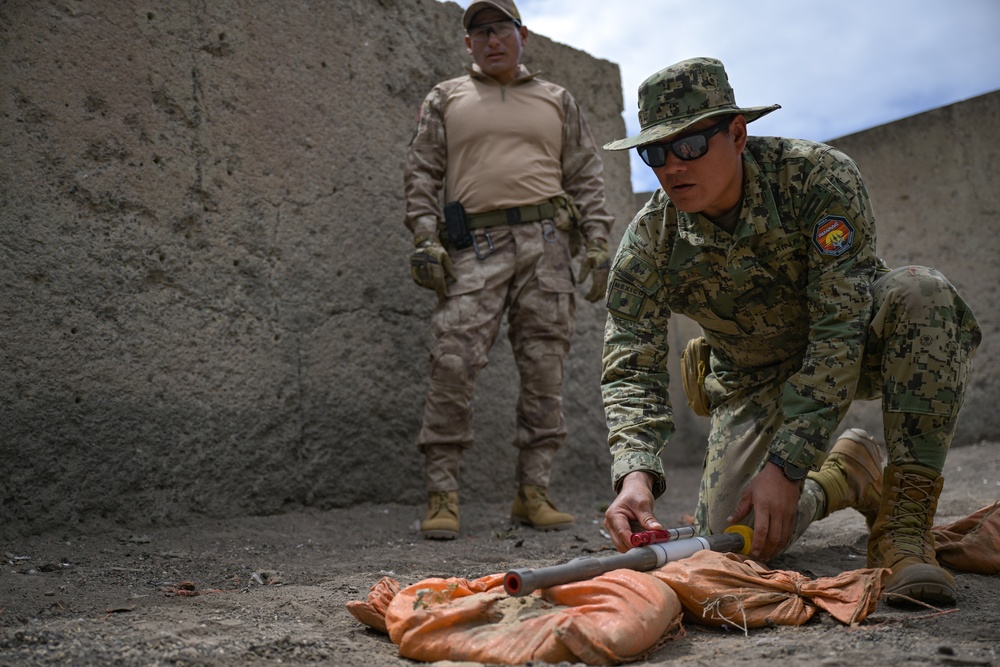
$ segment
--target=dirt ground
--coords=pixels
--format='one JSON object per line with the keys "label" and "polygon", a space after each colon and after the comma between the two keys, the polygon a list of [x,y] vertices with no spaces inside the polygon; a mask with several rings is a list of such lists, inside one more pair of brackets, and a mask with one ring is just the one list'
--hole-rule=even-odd
{"label": "dirt ground", "polygon": [[[415,529],[422,508],[392,504],[223,521],[200,520],[183,527],[111,534],[58,533],[0,545],[0,665],[96,665],[109,666],[192,665],[246,667],[265,664],[388,667],[420,664],[401,657],[388,638],[359,624],[346,610],[345,602],[363,598],[383,575],[408,585],[432,576],[477,577],[518,567],[537,567],[584,555],[610,553],[610,542],[601,531],[602,510],[610,499],[607,489],[582,489],[565,482],[552,488],[559,505],[577,516],[577,526],[559,534],[507,527],[508,505],[463,503],[463,537],[451,543],[421,540]],[[883,604],[859,627],[849,629],[821,612],[806,626],[730,632],[686,625],[686,635],[651,654],[641,665],[769,665],[778,658],[786,665],[1000,665],[1000,577],[955,573],[960,592],[957,610],[902,610]],[[863,566],[864,521],[848,509],[810,527],[804,538],[772,566],[819,577]],[[1000,459],[997,442],[954,448],[945,471],[946,482],[938,513],[938,525],[957,519],[1000,499]],[[696,494],[697,469],[674,469],[668,493],[658,504],[659,519],[671,523],[690,510]]]}

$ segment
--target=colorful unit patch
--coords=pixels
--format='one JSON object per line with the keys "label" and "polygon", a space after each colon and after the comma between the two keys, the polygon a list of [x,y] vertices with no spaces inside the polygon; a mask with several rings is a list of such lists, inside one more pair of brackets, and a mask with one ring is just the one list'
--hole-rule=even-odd
{"label": "colorful unit patch", "polygon": [[827,215],[815,224],[812,240],[819,251],[823,254],[831,256],[840,256],[851,247],[854,236],[854,229],[845,217]]}

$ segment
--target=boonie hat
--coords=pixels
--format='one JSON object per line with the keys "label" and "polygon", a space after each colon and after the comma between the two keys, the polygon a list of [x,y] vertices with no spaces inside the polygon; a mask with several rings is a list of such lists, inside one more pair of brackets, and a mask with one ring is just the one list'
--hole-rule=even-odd
{"label": "boonie hat", "polygon": [[604,145],[605,150],[622,150],[654,142],[675,134],[706,118],[727,114],[743,114],[750,123],[777,109],[780,105],[741,108],[736,105],[734,92],[730,84],[722,62],[712,58],[692,58],[672,65],[647,78],[638,88],[638,115],[641,131],[634,137],[617,140]]}
{"label": "boonie hat", "polygon": [[520,15],[516,6],[513,0],[487,0],[472,2],[465,11],[463,18],[463,27],[468,30],[475,15],[483,9],[492,8],[499,10],[511,19],[521,23]]}

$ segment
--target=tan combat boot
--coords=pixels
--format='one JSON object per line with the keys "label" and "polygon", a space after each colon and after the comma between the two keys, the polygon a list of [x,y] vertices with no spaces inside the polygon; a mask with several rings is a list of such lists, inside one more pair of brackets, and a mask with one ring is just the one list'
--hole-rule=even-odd
{"label": "tan combat boot", "polygon": [[458,498],[457,491],[434,491],[429,493],[428,509],[420,529],[423,536],[430,539],[444,539],[448,540],[456,538],[459,534],[460,528]]}
{"label": "tan combat boot", "polygon": [[868,541],[868,567],[889,567],[893,572],[883,581],[889,604],[905,604],[909,601],[896,596],[900,595],[929,603],[954,604],[956,600],[955,582],[952,576],[938,565],[935,555],[935,545],[931,529],[944,479],[935,470],[918,464],[905,464],[901,466],[888,466],[885,471],[882,500],[878,516]]}
{"label": "tan combat boot", "polygon": [[809,473],[808,477],[818,483],[826,497],[826,510],[821,519],[838,510],[850,507],[855,509],[865,516],[869,530],[874,525],[879,509],[881,499],[883,468],[881,453],[875,440],[865,430],[853,428],[845,431],[837,441],[819,471]]}
{"label": "tan combat boot", "polygon": [[562,530],[570,527],[574,522],[573,516],[567,513],[558,511],[547,494],[547,490],[543,487],[531,485],[521,485],[514,501],[511,513],[511,522],[515,524],[527,525],[539,530]]}

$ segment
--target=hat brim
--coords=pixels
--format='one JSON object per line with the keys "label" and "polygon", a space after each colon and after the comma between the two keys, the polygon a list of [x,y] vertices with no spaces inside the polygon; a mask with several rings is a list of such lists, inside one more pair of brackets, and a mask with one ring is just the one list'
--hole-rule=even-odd
{"label": "hat brim", "polygon": [[745,108],[727,107],[717,108],[698,114],[669,120],[647,127],[634,137],[621,139],[604,144],[603,149],[611,151],[624,150],[637,146],[656,142],[677,134],[704,119],[722,115],[742,114],[748,123],[752,122],[780,108],[780,104]]}

